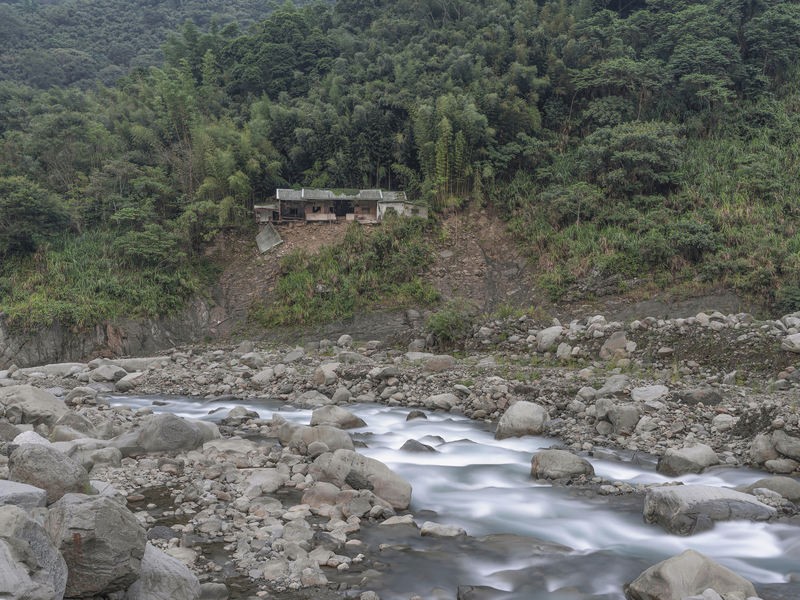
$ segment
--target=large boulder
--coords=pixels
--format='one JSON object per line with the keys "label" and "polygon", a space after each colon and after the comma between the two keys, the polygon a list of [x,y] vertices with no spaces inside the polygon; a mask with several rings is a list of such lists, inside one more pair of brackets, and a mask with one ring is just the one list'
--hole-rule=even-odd
{"label": "large boulder", "polygon": [[731,489],[702,485],[656,487],[648,489],[645,499],[643,514],[645,523],[659,525],[669,533],[680,535],[689,535],[707,530],[713,527],[713,522],[736,520],[757,520],[762,521],[776,515],[776,509],[760,502],[752,496]]}
{"label": "large boulder", "polygon": [[621,397],[626,395],[626,389],[630,382],[630,378],[625,375],[613,375],[608,378],[604,384],[596,393],[595,397],[598,399],[612,396],[617,397]]}
{"label": "large boulder", "polygon": [[354,450],[354,445],[350,435],[346,432],[334,427],[326,426],[317,426],[315,427],[303,427],[295,430],[289,442],[289,447],[298,449],[302,455],[307,454],[309,446],[315,442],[320,442],[326,445],[331,452],[341,449]]}
{"label": "large boulder", "polygon": [[780,456],[775,447],[769,434],[760,434],[754,437],[749,450],[750,459],[759,466],[769,461],[777,460]]}
{"label": "large boulder", "polygon": [[68,410],[64,403],[54,395],[44,390],[27,385],[17,385],[6,387],[0,387],[0,405],[5,411],[5,415],[13,424],[31,424],[35,426],[43,423],[48,427],[53,426],[58,419]]}
{"label": "large boulder", "polygon": [[52,504],[62,498],[65,494],[74,493],[86,493],[89,488],[89,475],[85,468],[61,452],[47,445],[31,444],[25,444],[16,449],[9,459],[9,480],[41,488],[47,492],[47,505]]}
{"label": "large boulder", "polygon": [[56,421],[54,428],[60,426],[69,428],[76,431],[84,437],[97,439],[99,436],[94,424],[86,417],[74,411],[69,410]]}
{"label": "large boulder", "polygon": [[561,450],[546,450],[536,453],[533,457],[531,463],[531,476],[548,479],[558,479],[578,477],[581,475],[594,476],[595,473],[592,465],[588,461],[569,452]]}
{"label": "large boulder", "polygon": [[124,600],[199,600],[201,595],[200,584],[198,579],[185,564],[147,543],[143,557],[139,577],[130,587],[124,596]]}
{"label": "large boulder", "polygon": [[315,372],[314,379],[315,385],[321,385],[328,386],[332,385],[337,381],[338,377],[336,370],[342,364],[339,362],[333,362],[320,365]]}
{"label": "large boulder", "polygon": [[123,368],[110,364],[104,364],[99,366],[91,372],[90,379],[93,382],[107,382],[116,383],[128,374]]}
{"label": "large boulder", "polygon": [[540,405],[525,401],[518,401],[504,413],[497,426],[494,438],[500,440],[512,437],[520,437],[526,435],[540,435],[544,430],[545,424],[550,418],[548,412]]}
{"label": "large boulder", "polygon": [[425,406],[432,409],[438,408],[449,411],[450,409],[459,404],[459,397],[451,393],[445,393],[443,394],[433,395],[428,397],[424,401]]}
{"label": "large boulder", "polygon": [[785,456],[796,460],[800,458],[800,439],[790,436],[781,430],[777,430],[772,433],[772,442],[776,450],[781,454]]}
{"label": "large boulder", "polygon": [[305,409],[311,409],[317,406],[322,406],[334,404],[332,399],[315,390],[310,390],[297,397],[294,401],[294,403]]}
{"label": "large boulder", "polygon": [[271,368],[265,368],[260,371],[251,377],[250,382],[256,389],[262,389],[269,385],[271,381],[274,376],[274,370]]}
{"label": "large boulder", "polygon": [[254,370],[258,370],[264,365],[264,361],[261,355],[255,352],[248,352],[239,359],[240,363]]}
{"label": "large boulder", "polygon": [[323,425],[336,425],[344,429],[362,427],[366,427],[366,422],[352,413],[338,406],[333,405],[329,405],[313,411],[310,422],[310,426]]}
{"label": "large boulder", "polygon": [[800,502],[800,482],[789,477],[777,476],[765,478],[759,480],[754,483],[736,488],[736,491],[748,494],[752,494],[755,489],[767,489],[775,492],[779,494],[784,498],[794,503]]}
{"label": "large boulder", "polygon": [[88,496],[81,494],[68,494],[51,507],[43,525],[66,562],[69,573],[65,596],[71,598],[106,594],[127,589],[138,579],[146,545],[146,533],[133,513],[107,496]]}
{"label": "large boulder", "polygon": [[561,335],[563,331],[563,327],[559,326],[552,326],[541,331],[536,335],[537,348],[539,352],[545,352],[550,350]]}
{"label": "large boulder", "polygon": [[340,488],[344,486],[352,470],[359,477],[364,479],[370,484],[375,495],[389,503],[394,509],[407,509],[411,499],[412,488],[410,484],[379,461],[361,455],[349,450],[340,449],[333,453],[325,453],[318,457],[310,467],[309,472],[319,481],[331,483]]}
{"label": "large boulder", "polygon": [[204,442],[204,434],[195,424],[170,413],[162,413],[147,421],[136,430],[125,433],[113,440],[113,444],[126,456],[155,452],[177,453],[190,451],[201,447]]}
{"label": "large boulder", "polygon": [[0,538],[0,597],[4,600],[52,600],[58,597],[56,592],[49,584],[49,574],[38,562],[30,547],[26,542],[12,538]]}
{"label": "large boulder", "polygon": [[604,360],[607,360],[615,357],[616,352],[624,349],[627,343],[626,333],[623,331],[618,331],[613,333],[607,341],[603,345],[600,350],[599,357]]}
{"label": "large boulder", "polygon": [[721,462],[712,448],[704,444],[696,443],[681,449],[670,448],[659,458],[657,466],[657,471],[662,474],[672,477],[690,473],[699,474],[709,467],[717,465]]}
{"label": "large boulder", "polygon": [[46,506],[47,498],[47,492],[40,488],[31,485],[5,480],[0,480],[0,506],[13,505],[21,508],[27,511],[37,508]]}
{"label": "large boulder", "polygon": [[755,597],[756,593],[752,584],[748,581],[695,550],[690,550],[661,562],[649,568],[634,581],[623,586],[627,600],[679,600],[701,594],[708,589],[712,589],[719,594],[737,593],[746,598]]}
{"label": "large boulder", "polygon": [[29,517],[23,509],[13,506],[5,506],[0,509],[0,538],[13,538],[23,541],[28,544],[40,567],[46,575],[47,584],[53,591],[53,600],[62,600],[66,588],[67,576],[67,567],[65,561],[52,542],[43,526],[37,521]]}
{"label": "large boulder", "polygon": [[630,432],[634,431],[644,412],[641,406],[633,404],[612,404],[609,408],[607,415],[613,427],[614,432],[618,433],[623,430]]}

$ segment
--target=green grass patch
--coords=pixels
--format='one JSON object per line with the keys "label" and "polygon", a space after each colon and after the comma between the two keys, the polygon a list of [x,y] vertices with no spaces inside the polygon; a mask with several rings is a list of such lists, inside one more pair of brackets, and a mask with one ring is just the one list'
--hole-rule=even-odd
{"label": "green grass patch", "polygon": [[0,311],[6,312],[9,323],[16,329],[24,330],[47,325],[57,319],[62,326],[82,328],[122,316],[155,318],[173,314],[184,306],[187,299],[201,291],[201,285],[214,280],[220,271],[207,261],[193,262],[183,261],[166,265],[135,262],[131,259],[121,258],[114,246],[116,236],[111,232],[91,231],[79,236],[66,233],[51,239],[33,255],[6,258],[0,265]]}
{"label": "green grass patch", "polygon": [[423,282],[418,275],[435,260],[433,248],[425,242],[424,235],[429,225],[425,219],[384,218],[381,226],[373,228],[356,223],[351,224],[342,243],[336,246],[323,246],[316,255],[300,249],[282,259],[276,298],[272,304],[254,303],[249,314],[250,320],[269,327],[316,324],[350,318],[358,311],[363,311],[376,304],[387,304],[392,306],[417,305],[429,305],[439,301],[440,295],[431,285]]}

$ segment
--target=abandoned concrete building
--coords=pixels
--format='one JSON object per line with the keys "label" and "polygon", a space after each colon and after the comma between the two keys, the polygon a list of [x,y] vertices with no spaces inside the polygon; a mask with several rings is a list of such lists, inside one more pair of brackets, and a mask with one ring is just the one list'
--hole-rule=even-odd
{"label": "abandoned concrete building", "polygon": [[409,202],[403,192],[386,192],[379,190],[361,190],[355,194],[337,194],[329,190],[303,189],[277,189],[275,202],[271,204],[259,205],[254,206],[257,223],[262,226],[274,222],[303,220],[308,221],[358,221],[364,223],[379,223],[390,208],[401,215],[427,218],[427,207]]}

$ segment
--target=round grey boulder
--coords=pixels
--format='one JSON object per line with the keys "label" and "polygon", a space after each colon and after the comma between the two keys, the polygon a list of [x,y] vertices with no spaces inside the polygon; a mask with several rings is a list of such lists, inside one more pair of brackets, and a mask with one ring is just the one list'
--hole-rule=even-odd
{"label": "round grey boulder", "polygon": [[495,439],[500,440],[512,437],[520,437],[526,435],[540,435],[544,430],[545,424],[549,419],[549,413],[540,405],[525,401],[519,401],[507,410],[501,418],[497,426],[495,435]]}
{"label": "round grey boulder", "polygon": [[690,473],[698,474],[703,472],[707,467],[718,465],[720,461],[712,448],[704,444],[696,443],[681,449],[669,448],[659,460],[657,466],[657,471],[662,474],[672,477]]}
{"label": "round grey boulder", "polygon": [[533,456],[531,463],[531,476],[542,479],[569,479],[583,475],[593,477],[595,473],[592,465],[588,461],[569,452],[561,450],[545,450],[537,453]]}
{"label": "round grey boulder", "polygon": [[636,580],[625,585],[623,589],[628,600],[680,600],[697,595],[702,595],[705,590],[711,589],[720,594],[737,593],[744,598],[756,597],[755,588],[750,582],[695,550],[690,550],[654,565],[641,574]]}
{"label": "round grey boulder", "polygon": [[133,513],[107,496],[88,496],[81,494],[68,494],[51,507],[43,525],[69,567],[65,596],[69,598],[103,595],[129,588],[139,577],[146,544],[146,533]]}
{"label": "round grey boulder", "polygon": [[52,504],[62,498],[65,494],[86,492],[89,487],[89,476],[86,469],[61,452],[49,446],[36,444],[25,444],[14,451],[9,459],[9,480],[37,487],[47,492],[47,505]]}
{"label": "round grey boulder", "polygon": [[204,442],[203,432],[194,424],[171,413],[162,413],[149,420],[142,426],[136,430],[124,434],[113,440],[113,444],[126,456],[154,452],[162,452],[173,453],[190,451],[202,446]]}
{"label": "round grey boulder", "polygon": [[310,426],[323,425],[336,425],[344,429],[362,427],[366,427],[366,422],[352,413],[338,406],[332,405],[328,405],[313,411],[310,422]]}
{"label": "round grey boulder", "polygon": [[201,592],[199,580],[189,569],[185,564],[151,545],[146,544],[139,577],[130,587],[124,596],[124,600],[199,600]]}

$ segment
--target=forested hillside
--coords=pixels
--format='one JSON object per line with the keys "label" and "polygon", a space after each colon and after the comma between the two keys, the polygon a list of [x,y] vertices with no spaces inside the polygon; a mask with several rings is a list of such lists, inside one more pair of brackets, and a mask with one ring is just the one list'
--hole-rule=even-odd
{"label": "forested hillside", "polygon": [[[772,301],[798,302],[800,239],[797,228],[800,157],[800,2],[765,0],[585,0],[552,2],[483,0],[342,0],[333,6],[319,2],[299,8],[289,2],[252,27],[212,26],[208,10],[161,46],[165,64],[157,68],[159,49],[136,47],[115,85],[92,48],[107,51],[125,35],[96,39],[85,28],[71,51],[91,54],[98,67],[96,86],[63,87],[72,75],[37,81],[20,74],[34,62],[9,60],[23,52],[54,54],[53,38],[68,30],[53,26],[50,37],[26,38],[34,20],[74,6],[110,7],[85,13],[123,25],[108,3],[81,1],[31,12],[31,4],[0,5],[0,28],[22,23],[16,38],[2,35],[4,72],[12,79],[28,81],[33,87],[0,83],[0,251],[5,257],[0,289],[3,307],[21,321],[46,318],[63,299],[61,318],[82,323],[120,309],[156,314],[173,309],[200,285],[193,257],[221,226],[249,221],[253,203],[273,195],[276,186],[401,188],[436,210],[456,209],[465,202],[485,203],[499,211],[540,272],[540,282],[556,300],[569,284],[595,271],[642,277],[661,289],[717,282]],[[90,245],[105,260],[122,266],[110,290],[86,281],[81,292],[94,309],[81,317],[46,281],[50,272],[66,273],[77,244]],[[151,305],[129,301],[137,277],[150,287]],[[154,4],[144,14],[174,15],[169,4]],[[232,7],[221,23],[254,11]],[[332,286],[349,276],[336,272]]]}

